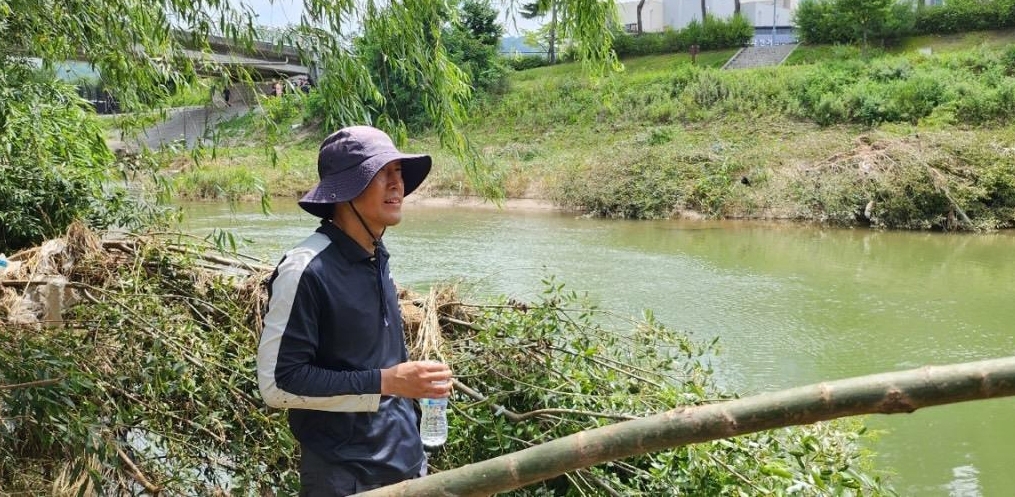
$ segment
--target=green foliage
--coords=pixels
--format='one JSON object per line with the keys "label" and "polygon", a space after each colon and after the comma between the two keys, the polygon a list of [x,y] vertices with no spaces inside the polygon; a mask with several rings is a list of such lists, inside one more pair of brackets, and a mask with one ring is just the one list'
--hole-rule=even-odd
{"label": "green foliage", "polygon": [[842,17],[839,21],[844,23],[852,28],[854,40],[862,40],[865,46],[871,34],[881,31],[888,20],[890,13],[890,7],[895,0],[836,0],[836,6]]}
{"label": "green foliage", "polygon": [[270,143],[279,143],[283,138],[287,138],[294,126],[298,126],[306,113],[307,105],[306,98],[302,92],[294,91],[289,91],[278,97],[261,97],[260,102],[264,119],[259,120],[258,125],[262,127]]}
{"label": "green foliage", "polygon": [[796,10],[795,19],[801,41],[810,44],[821,44],[857,42],[868,39],[895,39],[912,33],[941,34],[999,29],[1015,26],[1015,0],[949,0],[940,5],[928,6],[922,2],[882,0],[803,0]]}
{"label": "green foliage", "polygon": [[820,44],[862,42],[866,46],[869,39],[895,39],[910,33],[913,28],[915,11],[913,3],[908,1],[878,0],[803,0],[798,7],[793,21],[797,24],[800,41],[809,44]]}
{"label": "green foliage", "polygon": [[[716,353],[715,342],[703,345],[665,327],[648,311],[636,321],[602,312],[552,278],[546,278],[544,292],[532,303],[504,300],[500,306],[490,306],[474,322],[475,326],[452,342],[451,355],[457,376],[464,384],[486,396],[484,401],[469,401],[459,395],[453,400],[449,442],[430,461],[438,469],[457,467],[614,422],[616,417],[649,415],[676,408],[733,398],[715,385],[709,361]],[[673,449],[599,465],[519,490],[511,495],[761,495],[784,494],[809,495],[888,495],[892,493],[876,474],[869,472],[870,458],[860,447],[862,428],[854,423],[835,422],[766,432]],[[523,416],[532,412],[530,419],[514,422],[505,411]]]}
{"label": "green foliage", "polygon": [[[148,1],[87,2],[80,0],[0,0],[0,70],[9,84],[14,82],[9,75],[26,55],[40,58],[45,68],[66,60],[88,60],[101,74],[102,84],[111,90],[123,109],[141,111],[167,104],[169,95],[187,95],[185,88],[198,84],[198,73],[248,82],[252,77],[234,65],[226,67],[205,61],[196,64],[184,50],[209,51],[209,36],[218,35],[235,44],[239,53],[253,49],[255,38],[265,33],[254,25],[255,11],[243,2],[211,0],[171,1],[154,9]],[[419,89],[414,98],[441,139],[441,144],[464,157],[469,146],[458,130],[470,92],[467,73],[453,63],[440,31],[453,8],[450,0],[428,0],[405,3],[305,0],[298,25],[273,34],[271,42],[296,47],[307,66],[312,59],[324,75],[316,82],[320,97],[312,108],[325,128],[332,129],[351,124],[374,124],[399,134],[398,116],[384,115],[382,95],[366,65],[369,61],[349,49],[350,25],[364,25],[374,39],[379,52],[385,55],[408,86]],[[561,28],[571,39],[582,41],[578,57],[600,72],[613,62],[606,28],[613,4],[570,0],[562,4]],[[497,80],[495,64],[470,69],[474,82]],[[471,179],[482,185],[481,164],[474,162],[469,170]],[[76,130],[70,129],[46,137],[48,142],[67,137]],[[60,96],[43,104],[60,105]],[[487,29],[481,21],[468,28]],[[55,95],[60,92],[46,91],[43,95]]]}
{"label": "green foliage", "polygon": [[549,61],[548,58],[540,55],[515,55],[517,56],[507,57],[503,59],[507,65],[516,71],[520,71],[549,65]]}
{"label": "green foliage", "polygon": [[[446,58],[449,68],[460,72],[462,84],[448,87],[442,90],[455,96],[455,114],[460,119],[476,92],[498,92],[504,90],[506,70],[497,56],[497,49],[503,28],[495,22],[497,13],[489,4],[479,0],[465,0],[455,8],[460,20],[444,27],[448,13],[435,14],[428,22],[421,23],[419,28],[437,41],[433,56]],[[401,8],[389,7],[387,16],[367,25],[363,35],[355,40],[356,51],[368,64],[371,79],[377,83],[383,102],[376,113],[386,115],[414,130],[438,126],[427,109],[429,100],[431,106],[437,100],[427,97],[428,93],[434,91],[434,78],[419,74],[418,67],[407,64],[398,52],[403,49],[399,43],[404,33],[394,30],[394,21],[401,13]]]}
{"label": "green foliage", "polygon": [[191,170],[179,174],[173,179],[174,187],[177,191],[187,192],[188,196],[200,199],[220,199],[232,202],[254,198],[265,198],[269,193],[262,179],[248,169],[224,171],[216,168],[197,167]]}
{"label": "green foliage", "polygon": [[[552,194],[554,202],[567,208],[583,210],[593,216],[640,219],[666,218],[674,211],[683,196],[682,185],[687,165],[682,163],[660,160],[660,156],[650,150],[637,153],[629,154],[608,162],[598,162],[582,167],[574,167],[563,174]],[[665,139],[654,133],[649,139],[649,146],[654,140],[658,143]]]}
{"label": "green foliage", "polygon": [[153,171],[154,165],[146,160],[125,157],[118,160],[106,147],[101,126],[72,87],[49,79],[42,79],[27,66],[11,63],[0,70],[0,252],[10,252],[25,248],[62,233],[73,221],[82,220],[97,228],[117,226],[129,229],[159,220],[159,210],[143,196],[129,194],[124,181],[114,181],[118,176],[125,180]]}
{"label": "green foliage", "polygon": [[739,177],[738,173],[741,168],[727,160],[717,163],[713,161],[702,161],[700,166],[701,172],[690,195],[689,206],[700,212],[714,216],[721,216],[725,205],[732,197],[735,186],[739,184]]}
{"label": "green foliage", "polygon": [[706,17],[704,23],[694,20],[683,29],[677,30],[667,29],[660,33],[630,34],[618,31],[614,33],[614,49],[619,57],[625,57],[678,52],[687,52],[692,45],[698,45],[700,50],[711,50],[741,47],[748,43],[754,33],[753,27],[743,16],[737,15],[723,20],[710,15]]}
{"label": "green foliage", "polygon": [[73,269],[64,268],[65,275],[87,289],[88,301],[68,310],[63,327],[41,329],[28,325],[0,326],[0,377],[5,385],[53,379],[54,385],[0,391],[4,421],[0,429],[0,487],[15,493],[48,494],[64,481],[62,495],[88,494],[89,485],[98,494],[145,493],[132,476],[128,461],[137,466],[144,477],[170,495],[263,495],[268,492],[294,496],[298,491],[296,445],[286,425],[284,412],[266,408],[257,393],[255,365],[257,318],[260,314],[260,275],[245,282],[198,270],[204,263],[199,254],[214,247],[127,241],[114,254],[86,249],[98,239],[70,249],[76,254]]}
{"label": "green foliage", "polygon": [[[477,114],[524,126],[544,127],[558,124],[624,121],[666,124],[677,122],[699,122],[725,115],[781,115],[806,119],[822,125],[851,124],[874,126],[884,123],[919,123],[929,118],[958,120],[970,124],[1000,123],[1015,110],[1015,78],[1012,74],[1012,51],[983,50],[932,55],[883,56],[866,63],[854,58],[779,68],[742,71],[721,71],[688,64],[686,60],[662,63],[601,82],[586,82],[563,76],[537,75],[537,70],[528,71],[535,78],[516,85],[516,89],[500,101],[487,103]],[[857,49],[841,49],[844,58]]]}
{"label": "green foliage", "polygon": [[940,5],[924,7],[917,11],[915,25],[916,31],[922,33],[950,33],[996,29],[1015,26],[1015,1],[1009,0],[950,0]]}
{"label": "green foliage", "polygon": [[1000,151],[982,148],[973,143],[960,142],[943,145],[924,145],[912,140],[892,140],[872,142],[864,136],[854,149],[829,161],[800,172],[792,181],[791,188],[797,193],[799,202],[809,210],[807,217],[835,224],[853,224],[864,221],[876,227],[911,229],[956,229],[960,220],[960,210],[968,215],[973,223],[965,229],[992,229],[1015,225],[1015,210],[1012,203],[1012,186],[1015,182],[1015,160]]}
{"label": "green foliage", "polygon": [[[963,229],[994,228],[1015,225],[1010,208],[998,199],[1006,198],[1005,179],[971,184],[979,175],[1011,160],[1002,144],[1012,140],[1005,116],[1015,114],[1011,48],[983,48],[926,54],[862,56],[859,47],[836,46],[821,52],[815,63],[737,71],[714,71],[731,53],[703,52],[694,66],[686,54],[649,56],[625,60],[625,71],[599,81],[579,78],[577,65],[567,64],[534,69],[512,75],[512,90],[497,101],[484,102],[471,125],[478,142],[493,150],[521,143],[539,150],[538,159],[530,162],[502,158],[509,177],[525,177],[529,186],[561,206],[605,217],[657,218],[688,209],[712,216],[799,218],[844,225],[870,224],[885,228],[955,229],[948,216],[961,217],[950,203],[941,210],[941,190],[916,188],[929,177],[921,169],[942,143],[948,144],[936,184],[947,186],[955,202],[973,221],[960,223]],[[887,147],[917,131],[925,149],[893,151],[891,157],[898,165],[873,179],[839,163],[867,145],[856,135],[887,132]],[[872,221],[862,216],[866,203],[881,197],[893,200],[874,204],[886,211]],[[813,178],[796,172],[822,166]],[[972,152],[986,157],[973,163],[964,162]],[[933,199],[921,205],[918,196],[928,194]],[[971,130],[976,139],[957,133],[962,130]]]}

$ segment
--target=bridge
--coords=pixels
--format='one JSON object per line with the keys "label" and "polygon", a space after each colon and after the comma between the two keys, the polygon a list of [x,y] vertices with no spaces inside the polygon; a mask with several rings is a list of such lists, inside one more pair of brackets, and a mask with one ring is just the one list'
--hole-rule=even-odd
{"label": "bridge", "polygon": [[[249,46],[241,46],[222,36],[211,35],[205,40],[194,40],[192,33],[180,31],[175,34],[184,47],[183,54],[195,63],[197,74],[217,78],[227,74],[228,82],[219,87],[213,98],[216,104],[223,107],[230,103],[251,104],[256,100],[255,94],[273,94],[275,83],[298,77],[309,78],[313,75],[314,68],[306,63],[301,54],[294,47],[254,40]],[[119,113],[119,104],[99,85],[78,85],[78,93],[92,104],[100,114]],[[251,78],[253,85],[241,81],[241,72]],[[92,67],[93,77],[97,78],[97,74]],[[226,89],[230,98],[226,101]]]}
{"label": "bridge", "polygon": [[[212,35],[206,39],[211,52],[199,51],[193,44],[184,39],[184,45],[189,47],[183,50],[187,57],[198,63],[198,71],[203,74],[216,76],[222,74],[217,68],[241,68],[253,77],[263,80],[301,76],[310,76],[312,68],[306,64],[301,55],[294,47],[274,44],[255,40],[250,47],[241,47],[224,37]],[[189,33],[181,33],[181,37],[189,37]]]}

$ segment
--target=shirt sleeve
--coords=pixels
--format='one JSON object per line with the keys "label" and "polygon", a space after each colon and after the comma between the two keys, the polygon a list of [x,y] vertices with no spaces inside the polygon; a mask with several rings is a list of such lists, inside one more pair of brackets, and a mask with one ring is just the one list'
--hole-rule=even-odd
{"label": "shirt sleeve", "polygon": [[313,251],[293,251],[280,263],[270,281],[270,297],[258,349],[257,362],[259,390],[268,405],[274,407],[350,412],[355,411],[377,411],[380,403],[381,374],[379,369],[359,371],[335,371],[313,365],[319,341],[318,304],[316,281],[305,271],[314,255]]}

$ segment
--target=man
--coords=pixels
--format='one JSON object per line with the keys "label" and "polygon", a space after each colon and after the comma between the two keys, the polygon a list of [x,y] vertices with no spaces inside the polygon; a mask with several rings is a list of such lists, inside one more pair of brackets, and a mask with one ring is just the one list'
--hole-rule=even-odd
{"label": "man", "polygon": [[426,464],[412,399],[449,396],[451,370],[441,363],[408,361],[395,287],[389,275],[388,254],[381,240],[386,228],[401,221],[402,198],[418,188],[431,169],[431,157],[399,153],[386,133],[372,127],[358,126],[341,129],[324,140],[318,156],[319,183],[298,202],[303,209],[323,220],[315,233],[283,257],[269,281],[269,300],[257,357],[259,388],[269,406],[289,409],[289,426],[301,445],[301,496],[345,496],[425,474]]}

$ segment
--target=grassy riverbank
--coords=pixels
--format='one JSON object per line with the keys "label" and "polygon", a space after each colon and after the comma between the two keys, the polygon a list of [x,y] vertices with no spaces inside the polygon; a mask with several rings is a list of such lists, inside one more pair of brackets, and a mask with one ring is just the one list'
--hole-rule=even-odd
{"label": "grassy riverbank", "polygon": [[[850,48],[812,47],[799,49],[784,67],[724,72],[717,70],[733,51],[702,54],[694,67],[682,53],[625,60],[625,71],[600,79],[588,79],[574,63],[514,73],[507,94],[478,106],[463,131],[508,197],[548,199],[558,205],[604,216],[651,218],[692,214],[718,217],[795,219],[901,228],[998,228],[1015,226],[1015,127],[1007,123],[1015,108],[1015,50],[1005,47],[1009,32],[908,39],[896,48],[863,53]],[[293,198],[316,181],[315,154],[321,131],[295,132],[276,147],[278,162],[270,167],[263,146],[228,146],[177,176],[177,187],[182,194],[200,196],[224,192],[232,197],[256,192],[257,177],[272,195]],[[434,196],[472,195],[463,161],[439,149],[436,137],[425,135],[411,139],[407,149],[434,153],[438,165],[423,193]]]}

